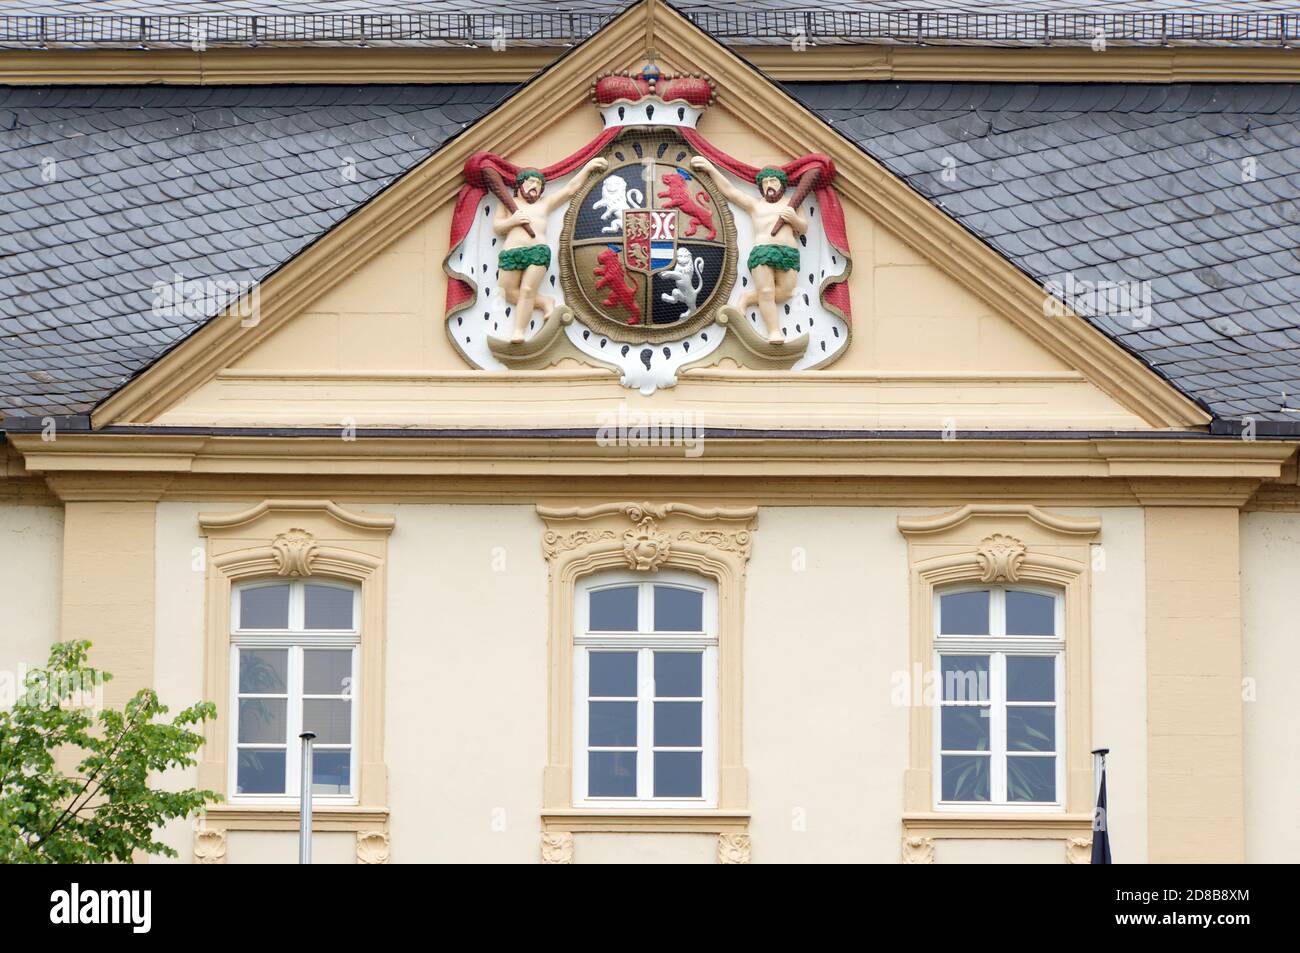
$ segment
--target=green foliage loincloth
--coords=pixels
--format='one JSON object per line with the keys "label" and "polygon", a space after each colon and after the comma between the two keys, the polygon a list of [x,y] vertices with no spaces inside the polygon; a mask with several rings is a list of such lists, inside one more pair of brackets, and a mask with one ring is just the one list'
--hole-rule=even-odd
{"label": "green foliage loincloth", "polygon": [[519,247],[501,250],[499,254],[499,269],[509,271],[522,271],[533,265],[548,267],[551,261],[551,250],[548,245],[542,244]]}
{"label": "green foliage loincloth", "polygon": [[798,248],[777,244],[761,244],[753,247],[748,257],[747,265],[751,270],[758,265],[766,265],[776,270],[798,270],[800,265],[800,252]]}

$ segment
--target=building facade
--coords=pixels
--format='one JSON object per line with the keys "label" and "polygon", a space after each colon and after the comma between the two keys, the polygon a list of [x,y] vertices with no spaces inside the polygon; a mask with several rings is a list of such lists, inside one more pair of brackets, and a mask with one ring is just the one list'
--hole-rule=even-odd
{"label": "building facade", "polygon": [[1297,772],[1296,617],[1288,585],[1300,558],[1296,334],[1295,151],[1300,120],[1293,51],[1256,44],[883,45],[720,30],[702,14],[647,0],[616,11],[593,5],[591,33],[570,49],[544,37],[479,46],[220,42],[138,49],[107,43],[1,50],[6,178],[0,503],[4,669],[40,664],[54,640],[90,638],[113,704],[150,685],[171,705],[216,701],[199,765],[158,781],[214,789],[225,801],[163,833],[185,863],[290,862],[296,857],[299,731],[315,730],[316,862],[1087,863],[1093,835],[1093,749],[1109,748],[1107,826],[1116,862],[1280,862],[1300,848],[1288,810]]}

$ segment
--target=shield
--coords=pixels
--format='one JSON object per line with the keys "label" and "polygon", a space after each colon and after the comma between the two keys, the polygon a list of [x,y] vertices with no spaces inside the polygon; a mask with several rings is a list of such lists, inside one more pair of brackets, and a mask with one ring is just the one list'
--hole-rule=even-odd
{"label": "shield", "polygon": [[736,282],[736,237],[729,206],[709,180],[695,176],[689,168],[693,150],[675,130],[655,130],[647,134],[623,135],[611,142],[602,154],[609,164],[603,174],[586,182],[567,210],[560,240],[559,282],[567,305],[592,326],[597,349],[610,346],[611,342],[668,342],[684,338],[711,324]]}
{"label": "shield", "polygon": [[673,266],[676,254],[676,210],[629,209],[623,212],[624,256],[628,270],[652,274]]}

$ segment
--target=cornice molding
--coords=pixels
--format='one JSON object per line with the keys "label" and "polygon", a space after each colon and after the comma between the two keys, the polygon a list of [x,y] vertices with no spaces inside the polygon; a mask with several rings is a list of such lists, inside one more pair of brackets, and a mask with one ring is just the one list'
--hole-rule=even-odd
{"label": "cornice molding", "polygon": [[497,52],[491,49],[381,48],[300,48],[214,49],[201,53],[184,50],[0,50],[0,85],[84,85],[162,84],[171,85],[364,84],[520,83],[559,58],[564,49],[522,46]]}
{"label": "cornice molding", "polygon": [[[252,807],[220,805],[207,808],[202,816],[205,829],[223,833],[232,830],[257,831],[297,831],[299,827],[299,813],[297,807]],[[312,812],[312,828],[316,831],[386,831],[389,818],[388,808],[360,806],[326,807],[315,805]]]}
{"label": "cornice molding", "polygon": [[925,535],[941,533],[960,526],[973,518],[989,517],[1001,520],[1020,518],[1026,519],[1053,533],[1077,537],[1091,537],[1101,531],[1101,520],[1097,518],[1079,518],[1050,513],[1032,505],[1016,504],[988,504],[980,503],[964,505],[949,512],[930,516],[914,517],[899,517],[898,522],[899,531],[905,535]]}
{"label": "cornice molding", "polygon": [[1020,329],[1152,427],[1204,427],[1210,419],[1206,412],[1135,357],[1077,315],[1044,318],[1045,291],[1013,265],[753,68],[663,3],[649,2],[629,9],[466,131],[343,221],[280,269],[261,288],[261,320],[253,327],[240,327],[228,314],[211,320],[125,387],[104,401],[91,416],[95,428],[117,422],[149,422],[193,389],[203,385],[431,212],[453,199],[464,159],[473,151],[519,148],[519,130],[533,126],[524,120],[545,108],[548,115],[562,115],[583,101],[592,76],[603,67],[633,63],[651,49],[662,51],[663,66],[707,71],[715,80],[721,103],[735,116],[763,117],[755,132],[770,138],[778,128],[783,140],[772,145],[789,153],[828,153],[837,165],[840,194]]}
{"label": "cornice molding", "polygon": [[[299,48],[215,49],[200,53],[184,50],[0,50],[0,85],[83,85],[164,84],[168,85],[500,83],[523,83],[564,54],[565,47],[518,47],[505,50],[420,48]],[[1101,55],[1088,48],[923,47],[850,44],[811,46],[797,53],[786,46],[749,46],[739,43],[730,48],[777,81],[914,81],[1178,83],[1193,82],[1295,82],[1300,50],[1271,48],[1223,49],[1196,47],[1110,47]]]}
{"label": "cornice molding", "polygon": [[[344,528],[363,533],[377,532],[387,536],[395,525],[395,517],[353,513],[326,499],[309,500],[299,499],[267,499],[245,510],[228,513],[199,514],[200,535],[229,534],[233,531],[249,529],[266,517],[295,517],[301,515],[325,515]],[[277,535],[276,540],[281,541],[286,552],[298,550],[298,541],[287,538],[287,533],[293,533],[292,529]],[[277,548],[274,541],[271,548]]]}
{"label": "cornice molding", "polygon": [[42,474],[53,492],[62,499],[159,498],[182,478],[231,480],[238,475],[290,476],[300,480],[397,477],[570,478],[628,477],[635,472],[700,481],[707,478],[868,479],[980,478],[1126,480],[1154,501],[1166,490],[1186,496],[1185,480],[1220,481],[1197,490],[1230,499],[1252,492],[1259,481],[1279,479],[1284,463],[1296,454],[1293,442],[1222,439],[1045,440],[825,439],[706,438],[703,456],[686,458],[679,447],[607,448],[588,438],[471,437],[359,438],[347,441],[334,437],[259,438],[218,436],[185,438],[183,447],[173,437],[142,434],[70,434],[46,443],[38,435],[10,434],[10,442],[24,455],[28,471]]}
{"label": "cornice molding", "polygon": [[747,811],[721,810],[682,811],[665,812],[571,809],[557,809],[545,810],[541,816],[542,831],[546,833],[690,833],[743,834],[748,832],[751,814]]}
{"label": "cornice molding", "polygon": [[735,45],[734,51],[780,81],[853,81],[1092,82],[1169,83],[1204,82],[1294,82],[1300,65],[1300,50],[1271,48],[1223,49],[1196,47],[1161,48],[1109,46],[1103,53],[1094,52],[1090,47],[1052,48],[867,46],[839,45],[814,46],[797,53],[785,47]]}

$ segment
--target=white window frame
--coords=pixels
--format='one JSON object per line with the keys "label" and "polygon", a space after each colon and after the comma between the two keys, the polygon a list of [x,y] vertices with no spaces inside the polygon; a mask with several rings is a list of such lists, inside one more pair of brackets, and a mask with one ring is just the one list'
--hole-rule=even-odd
{"label": "white window frame", "polygon": [[[605,808],[700,809],[715,808],[718,799],[719,693],[718,668],[718,605],[716,585],[711,579],[683,572],[664,570],[649,575],[617,571],[596,574],[582,579],[575,588],[574,687],[573,804],[577,807]],[[588,797],[588,661],[591,650],[637,650],[637,797]],[[653,653],[658,650],[699,651],[702,655],[702,719],[701,796],[696,798],[657,798],[653,796],[654,709],[653,678]],[[703,594],[703,631],[696,633],[677,632],[657,633],[648,628],[653,611],[653,589],[656,584],[692,589]],[[589,595],[593,590],[638,586],[638,631],[595,633],[589,632]],[[672,701],[688,701],[692,699],[673,697]]]}
{"label": "white window frame", "polygon": [[[350,795],[313,794],[313,803],[355,805],[359,803],[360,694],[360,586],[345,580],[317,577],[293,580],[277,577],[248,581],[231,587],[229,669],[229,709],[231,713],[227,783],[230,804],[298,804],[301,796],[302,714],[304,700],[341,697],[306,695],[303,690],[303,650],[351,648],[351,690],[343,696],[350,700]],[[286,784],[285,793],[237,794],[239,749],[264,747],[269,750],[281,747],[274,743],[259,744],[239,743],[239,654],[242,649],[287,649]],[[309,584],[351,591],[353,628],[346,630],[305,629],[305,589]],[[288,629],[243,629],[240,616],[241,593],[249,590],[289,585]],[[315,744],[316,752],[342,749],[345,745]]]}
{"label": "white window frame", "polygon": [[[980,813],[1058,813],[1065,810],[1066,780],[1065,614],[1064,593],[1057,589],[1033,585],[962,584],[934,589],[932,610],[933,626],[932,668],[936,679],[932,735],[933,802],[937,811]],[[942,800],[942,715],[944,690],[941,657],[945,655],[985,655],[989,656],[990,762],[990,800],[986,802]],[[1054,657],[1055,759],[1055,800],[1051,802],[1024,802],[1007,800],[1007,765],[1006,734],[1008,706],[1047,707],[1047,702],[1008,702],[1006,696],[1006,660],[1008,656]],[[1054,601],[1054,636],[1006,636],[1006,592],[1018,591],[1051,597]],[[941,597],[959,593],[989,591],[989,635],[942,635]]]}

